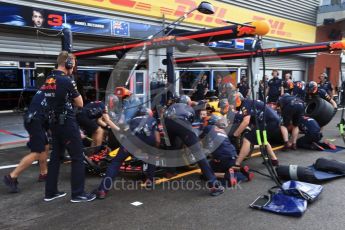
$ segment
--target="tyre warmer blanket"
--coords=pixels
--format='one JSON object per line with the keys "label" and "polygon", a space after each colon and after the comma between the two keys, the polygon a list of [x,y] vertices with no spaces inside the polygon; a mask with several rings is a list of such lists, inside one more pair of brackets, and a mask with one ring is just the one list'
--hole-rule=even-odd
{"label": "tyre warmer blanket", "polygon": [[322,158],[318,158],[314,164],[308,167],[293,165],[283,166],[285,165],[278,166],[276,169],[278,176],[283,180],[297,180],[305,182],[314,183],[320,183],[327,180],[336,179],[345,176],[345,163],[340,161],[330,159]]}
{"label": "tyre warmer blanket", "polygon": [[307,209],[307,203],[310,202],[310,203],[317,199],[321,193],[324,188],[320,185],[312,184],[303,182],[295,181],[287,181],[277,190],[274,192],[272,188],[269,192],[269,195],[259,196],[250,206],[252,208],[287,216],[301,217]]}

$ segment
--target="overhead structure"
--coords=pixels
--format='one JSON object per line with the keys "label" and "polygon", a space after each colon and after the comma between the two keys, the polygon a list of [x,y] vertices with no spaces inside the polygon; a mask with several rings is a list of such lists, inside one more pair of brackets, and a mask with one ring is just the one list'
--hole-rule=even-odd
{"label": "overhead structure", "polygon": [[193,57],[186,57],[176,58],[175,61],[176,64],[182,64],[196,62],[204,62],[218,60],[244,59],[252,57],[259,57],[263,55],[266,56],[276,56],[296,54],[305,53],[317,52],[330,51],[335,51],[345,49],[345,39],[340,41],[334,41],[319,43],[303,45],[282,47],[276,48],[270,48],[247,51],[243,51],[214,55],[208,55]]}
{"label": "overhead structure", "polygon": [[256,35],[260,35],[261,36],[265,35],[269,32],[270,28],[267,22],[263,21],[255,21],[246,25],[234,25],[217,28],[209,29],[198,31],[183,33],[173,36],[164,36],[151,39],[129,42],[123,43],[112,46],[102,47],[91,49],[76,51],[75,50],[74,55],[78,58],[101,56],[115,54],[120,51],[122,52],[126,52],[131,49],[137,48],[154,49],[169,47],[169,46],[188,45],[195,43],[206,43],[215,41],[233,39],[247,37],[252,37]]}

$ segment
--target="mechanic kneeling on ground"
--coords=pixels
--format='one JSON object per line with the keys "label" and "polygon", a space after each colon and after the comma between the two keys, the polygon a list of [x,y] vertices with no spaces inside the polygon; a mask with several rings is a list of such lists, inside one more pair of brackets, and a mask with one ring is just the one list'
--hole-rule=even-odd
{"label": "mechanic kneeling on ground", "polygon": [[82,108],[82,109],[77,115],[77,120],[82,129],[85,129],[86,135],[91,136],[93,141],[91,146],[98,146],[102,144],[104,137],[104,130],[114,130],[119,131],[120,129],[110,120],[107,109],[103,102],[99,101],[94,101],[96,102],[91,102]]}
{"label": "mechanic kneeling on ground", "polygon": [[219,115],[225,117],[227,121],[227,127],[225,128],[225,132],[226,132],[230,141],[235,147],[238,154],[241,147],[241,137],[234,138],[233,134],[239,126],[242,121],[243,117],[241,113],[235,110],[236,106],[234,105],[229,105],[229,103],[227,99],[221,99],[218,104],[218,106],[220,109],[220,114],[213,113],[216,115]]}
{"label": "mechanic kneeling on ground", "polygon": [[[229,185],[233,186],[237,183],[237,179],[234,174],[232,167],[236,165],[237,152],[235,148],[231,143],[229,139],[225,130],[227,126],[227,122],[226,118],[216,115],[212,115],[208,122],[210,124],[206,127],[205,127],[203,135],[200,137],[202,138],[206,136],[206,140],[205,144],[208,150],[210,150],[212,158],[210,161],[210,165],[216,174],[217,177],[223,178],[229,181]],[[249,181],[253,178],[253,174],[248,172],[249,167],[245,167],[244,176],[246,176]]]}
{"label": "mechanic kneeling on ground", "polygon": [[185,145],[189,148],[193,155],[198,161],[197,162],[205,178],[207,179],[210,190],[212,196],[216,196],[221,194],[224,192],[224,188],[221,184],[217,179],[207,160],[204,152],[202,151],[201,144],[197,135],[193,130],[192,123],[195,117],[195,113],[193,109],[190,105],[192,100],[186,95],[182,95],[177,103],[172,104],[166,111],[164,115],[164,121],[169,138],[171,143],[175,143],[175,138],[179,137]]}
{"label": "mechanic kneeling on ground", "polygon": [[301,119],[300,123],[299,128],[304,134],[304,136],[300,137],[297,141],[297,146],[300,148],[322,151],[326,149],[336,149],[336,146],[332,144],[327,141],[321,142],[321,140],[323,136],[321,132],[321,129],[319,125],[316,120],[307,116],[303,116]]}
{"label": "mechanic kneeling on ground", "polygon": [[[273,137],[276,135],[280,134],[280,120],[278,115],[273,109],[266,105],[265,109],[264,103],[260,101],[254,100],[245,99],[238,93],[236,96],[236,108],[242,111],[243,119],[241,123],[237,129],[233,134],[234,137],[239,137],[246,128],[246,127],[250,125],[251,131],[244,134],[242,147],[241,147],[239,155],[236,161],[236,167],[240,167],[243,161],[247,156],[250,152],[251,148],[251,144],[257,145],[256,129],[263,129],[265,122],[267,126],[266,127],[268,138]],[[271,158],[271,162],[273,166],[278,166],[278,160],[275,154],[272,149],[271,145],[268,143],[267,147],[267,151]],[[256,127],[255,116],[259,123],[259,127]],[[255,114],[254,105],[256,109],[256,113]],[[262,119],[265,117],[265,121]],[[264,115],[265,111],[265,116]]]}
{"label": "mechanic kneeling on ground", "polygon": [[[109,191],[111,190],[113,184],[113,180],[119,173],[120,168],[125,159],[131,155],[131,153],[140,152],[150,151],[150,147],[154,147],[158,148],[160,144],[160,135],[159,133],[156,119],[153,116],[151,109],[145,107],[141,107],[138,111],[136,115],[129,121],[129,127],[130,133],[126,134],[126,138],[121,141],[121,145],[117,155],[113,158],[110,164],[107,169],[106,174],[99,186],[95,191],[98,199],[104,199]],[[156,166],[148,163],[147,178],[144,184],[149,187],[154,183],[154,174]]]}
{"label": "mechanic kneeling on ground", "polygon": [[37,181],[41,182],[45,181],[47,174],[47,161],[49,148],[48,141],[46,133],[48,128],[47,122],[47,118],[45,114],[45,110],[46,102],[43,91],[39,90],[33,97],[27,112],[24,116],[24,124],[25,128],[29,134],[30,139],[29,140],[28,146],[32,151],[22,159],[17,167],[9,174],[4,176],[3,180],[5,184],[10,190],[8,190],[12,193],[16,193],[20,190],[17,188],[18,183],[17,179],[22,172],[30,166],[36,160],[40,161],[39,162],[40,173]]}
{"label": "mechanic kneeling on ground", "polygon": [[[283,119],[283,124],[281,127],[281,129],[284,141],[284,146],[282,150],[286,151],[291,148],[291,149],[296,150],[297,148],[296,142],[298,137],[299,132],[299,128],[298,127],[302,118],[304,114],[304,102],[300,99],[287,93],[286,93],[280,97],[278,101],[278,106],[281,110],[281,115]],[[289,135],[288,131],[288,127],[289,127],[292,122],[292,128],[291,141],[289,141],[288,135]]]}

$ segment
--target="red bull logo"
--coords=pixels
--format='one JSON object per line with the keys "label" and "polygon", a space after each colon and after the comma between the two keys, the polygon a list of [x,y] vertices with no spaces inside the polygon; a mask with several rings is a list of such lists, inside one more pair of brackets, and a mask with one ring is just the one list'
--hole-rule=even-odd
{"label": "red bull logo", "polygon": [[56,90],[56,85],[44,85],[40,88],[43,90]]}
{"label": "red bull logo", "polygon": [[52,85],[50,84],[55,84],[56,83],[56,79],[52,78],[48,78],[45,82],[45,84]]}
{"label": "red bull logo", "polygon": [[237,36],[240,37],[244,36],[245,35],[251,35],[255,34],[255,28],[243,26],[238,26],[237,29]]}

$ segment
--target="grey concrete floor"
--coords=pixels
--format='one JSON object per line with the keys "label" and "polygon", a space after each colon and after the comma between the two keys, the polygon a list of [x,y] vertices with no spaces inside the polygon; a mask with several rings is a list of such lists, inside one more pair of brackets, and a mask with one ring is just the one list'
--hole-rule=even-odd
{"label": "grey concrete floor", "polygon": [[[345,225],[345,179],[339,179],[324,184],[324,190],[319,200],[309,206],[304,216],[300,218],[286,217],[251,209],[247,206],[274,185],[273,181],[257,174],[252,182],[244,183],[237,189],[228,189],[223,195],[216,197],[209,196],[206,190],[190,189],[172,189],[184,183],[185,187],[200,183],[198,175],[191,175],[175,181],[171,181],[157,186],[151,191],[140,189],[125,189],[112,190],[105,200],[98,200],[89,203],[75,204],[70,202],[70,164],[61,165],[59,189],[68,192],[68,196],[48,203],[43,201],[44,189],[44,183],[36,182],[38,174],[38,166],[33,166],[23,173],[19,179],[20,193],[16,194],[8,194],[3,184],[0,184],[0,229],[247,229],[311,229],[326,229],[343,230]],[[318,157],[325,157],[345,161],[345,151],[334,153],[300,150],[285,152],[277,152],[281,165],[296,164],[303,166],[311,165]],[[0,151],[0,166],[15,164],[28,152],[25,147]],[[335,124],[339,121],[340,111],[337,116],[324,130],[324,137],[334,139],[334,143],[343,146],[343,142],[339,137]],[[100,178],[96,176],[88,176],[86,182],[86,189],[90,191],[97,187],[100,182]],[[247,162],[252,168],[265,172],[265,167],[261,164],[262,158],[251,158]],[[1,169],[0,173],[1,177],[12,169]],[[142,205],[136,207],[130,204],[138,200]]]}

